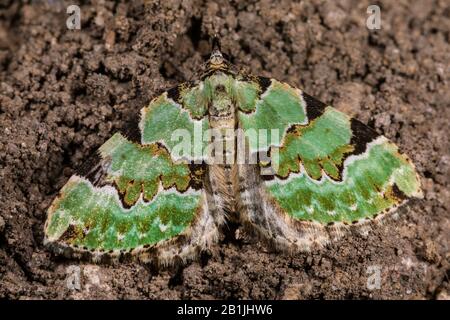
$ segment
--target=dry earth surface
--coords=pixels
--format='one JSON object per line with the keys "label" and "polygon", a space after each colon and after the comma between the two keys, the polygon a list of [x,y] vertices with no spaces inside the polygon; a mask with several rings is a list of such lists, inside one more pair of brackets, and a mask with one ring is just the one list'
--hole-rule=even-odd
{"label": "dry earth surface", "polygon": [[[220,3],[211,1],[81,1],[81,30],[68,30],[66,8],[71,3],[56,0],[0,1],[0,298],[29,299],[111,298],[164,299],[244,298],[251,299],[371,298],[376,299],[448,299],[450,267],[449,115],[450,5],[449,1],[381,1],[381,30],[370,31],[366,27],[368,1],[233,1]],[[42,244],[46,209],[54,196],[80,164],[111,135],[136,117],[139,109],[158,93],[192,76],[210,50],[209,39],[214,30],[219,30],[223,49],[231,55],[234,63],[250,69],[254,73],[283,80],[358,118],[396,142],[412,159],[422,177],[425,199],[413,203],[389,221],[365,234],[355,232],[317,252],[289,255],[273,252],[250,237],[222,241],[197,261],[175,270],[157,270],[139,264],[95,265],[54,256]],[[68,289],[67,278],[71,266],[80,267],[81,285],[79,290]],[[371,289],[367,283],[378,270],[381,276],[380,288]]]}

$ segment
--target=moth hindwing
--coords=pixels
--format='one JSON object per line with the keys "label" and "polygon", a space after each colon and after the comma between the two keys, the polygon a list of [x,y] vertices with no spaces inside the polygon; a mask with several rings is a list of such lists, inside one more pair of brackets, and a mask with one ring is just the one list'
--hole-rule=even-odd
{"label": "moth hindwing", "polygon": [[413,164],[393,143],[360,122],[317,100],[298,89],[276,80],[237,73],[216,48],[211,55],[198,81],[181,84],[157,97],[136,116],[138,120],[136,126],[127,131],[116,133],[100,147],[97,153],[83,165],[80,171],[69,179],[49,208],[45,230],[46,242],[58,250],[78,255],[88,255],[96,259],[129,255],[141,260],[169,264],[177,260],[187,261],[218,240],[221,228],[227,221],[235,220],[252,229],[278,247],[293,251],[308,250],[337,238],[348,225],[363,225],[394,210],[413,197],[421,197],[420,181]]}

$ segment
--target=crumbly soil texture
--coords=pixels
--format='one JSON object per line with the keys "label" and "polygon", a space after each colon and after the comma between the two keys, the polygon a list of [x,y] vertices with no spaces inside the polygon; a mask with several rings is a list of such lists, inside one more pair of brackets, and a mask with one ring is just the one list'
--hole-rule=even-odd
{"label": "crumbly soil texture", "polygon": [[[449,299],[450,177],[449,109],[450,9],[448,1],[378,1],[381,11],[380,30],[370,30],[366,27],[368,1],[232,1],[228,2],[167,0],[161,1],[81,1],[81,30],[69,30],[66,25],[68,2],[56,0],[0,0],[0,298],[15,299],[346,299]],[[140,109],[159,93],[179,82],[192,78],[210,49],[210,38],[217,31],[222,41],[222,49],[230,55],[233,63],[254,73],[285,81],[358,118],[395,142],[414,161],[422,180],[424,199],[413,203],[387,221],[363,232],[354,232],[318,251],[288,255],[273,251],[241,231],[238,225],[231,234],[197,260],[182,267],[163,270],[131,262],[114,265],[98,265],[53,255],[43,246],[43,230],[47,207],[70,176],[109,136],[137,118]]]}

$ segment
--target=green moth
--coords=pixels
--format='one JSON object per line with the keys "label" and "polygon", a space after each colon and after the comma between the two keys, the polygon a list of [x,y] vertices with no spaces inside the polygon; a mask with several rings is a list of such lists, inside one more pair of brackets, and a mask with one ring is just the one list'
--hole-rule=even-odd
{"label": "green moth", "polygon": [[156,97],[138,114],[138,126],[115,134],[70,179],[50,206],[45,227],[45,242],[60,253],[97,260],[124,257],[136,257],[139,261],[166,264],[192,259],[219,239],[221,229],[229,221],[239,222],[277,248],[292,251],[305,251],[325,245],[350,228],[355,228],[385,216],[413,197],[421,197],[420,180],[412,163],[394,144],[365,125],[289,85],[279,81],[236,71],[215,44],[212,54],[203,68],[198,80],[181,84]]}

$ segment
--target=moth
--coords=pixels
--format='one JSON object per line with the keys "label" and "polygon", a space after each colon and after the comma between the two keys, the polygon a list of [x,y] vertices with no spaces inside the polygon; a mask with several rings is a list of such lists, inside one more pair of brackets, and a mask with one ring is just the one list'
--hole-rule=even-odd
{"label": "moth", "polygon": [[248,230],[278,249],[293,252],[315,250],[337,239],[347,231],[381,219],[411,198],[422,197],[419,177],[412,162],[389,140],[362,123],[323,103],[302,91],[283,82],[239,71],[229,62],[217,42],[196,80],[180,84],[156,97],[136,115],[138,125],[123,132],[116,133],[70,178],[49,207],[45,229],[45,243],[61,254],[98,260],[131,257],[143,262],[153,262],[168,266],[176,261],[187,262],[217,241],[229,221],[242,224]]}

